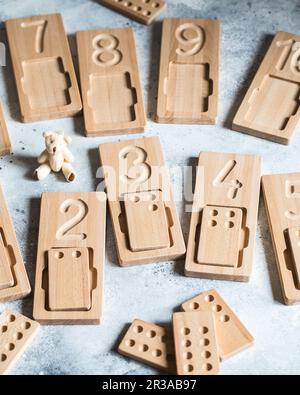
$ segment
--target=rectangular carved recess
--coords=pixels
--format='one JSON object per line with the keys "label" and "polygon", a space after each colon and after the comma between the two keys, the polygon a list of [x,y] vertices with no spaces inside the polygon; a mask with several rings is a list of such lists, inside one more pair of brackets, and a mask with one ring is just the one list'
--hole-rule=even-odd
{"label": "rectangular carved recess", "polygon": [[238,281],[248,281],[251,273],[255,237],[256,231],[260,186],[260,156],[205,152],[200,154],[198,166],[187,253],[186,257],[185,272],[187,276]]}
{"label": "rectangular carved recess", "polygon": [[[33,315],[36,320],[43,324],[99,324],[102,313],[103,291],[103,280],[105,249],[106,197],[105,193],[99,192],[74,193],[50,192],[42,195],[39,237],[38,248]],[[45,224],[45,218],[51,217],[51,223]]]}
{"label": "rectangular carved recess", "polygon": [[289,33],[279,32],[275,36],[269,49],[246,95],[233,121],[233,129],[242,132],[274,141],[283,144],[289,144],[294,135],[300,119],[300,37]]}
{"label": "rectangular carved recess", "polygon": [[58,118],[75,115],[82,110],[80,95],[70,50],[61,14],[52,14],[50,15],[36,16],[9,20],[5,23],[12,60],[14,73],[16,82],[22,118],[23,122],[32,122]]}
{"label": "rectangular carved recess", "polygon": [[165,19],[163,23],[158,98],[157,121],[163,123],[215,124],[217,119],[219,72],[219,57],[220,23],[216,20],[190,19]]}
{"label": "rectangular carved recess", "polygon": [[264,196],[276,259],[282,289],[284,304],[293,304],[300,303],[300,173],[292,173],[290,174],[282,174],[263,176],[262,181]]}
{"label": "rectangular carved recess", "polygon": [[129,27],[119,29],[112,29],[81,31],[76,34],[80,72],[86,134],[90,136],[113,134],[142,132],[146,124],[146,120],[139,74],[133,30]]}
{"label": "rectangular carved recess", "polygon": [[164,160],[160,140],[156,137],[104,144],[99,147],[101,162],[103,167],[108,194],[109,205],[113,224],[117,247],[119,262],[121,266],[125,266],[176,259],[185,253],[185,247],[176,207],[173,199],[169,175]]}

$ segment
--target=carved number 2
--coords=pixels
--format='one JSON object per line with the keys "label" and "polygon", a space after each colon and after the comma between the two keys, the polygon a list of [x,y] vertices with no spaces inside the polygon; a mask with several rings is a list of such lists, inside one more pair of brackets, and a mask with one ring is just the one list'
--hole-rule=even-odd
{"label": "carved number 2", "polygon": [[56,238],[59,240],[83,240],[88,236],[84,233],[80,233],[74,234],[69,233],[73,228],[83,221],[86,216],[88,212],[88,208],[85,202],[81,200],[72,199],[68,199],[63,202],[60,207],[60,212],[66,214],[72,206],[77,208],[77,213],[70,219],[62,225],[59,228],[56,233]]}
{"label": "carved number 2", "polygon": [[47,24],[47,20],[37,20],[39,21],[29,22],[25,22],[21,24],[22,29],[23,28],[36,28],[35,41],[35,49],[36,53],[42,53],[44,50],[44,41]]}

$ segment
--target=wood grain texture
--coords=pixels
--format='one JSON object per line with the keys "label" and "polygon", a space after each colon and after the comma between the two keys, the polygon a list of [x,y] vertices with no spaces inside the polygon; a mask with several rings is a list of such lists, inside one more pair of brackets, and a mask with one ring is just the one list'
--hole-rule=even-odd
{"label": "wood grain texture", "polygon": [[81,86],[86,132],[87,136],[96,136],[116,134],[135,133],[144,131],[146,120],[136,52],[134,34],[132,28],[123,28],[119,29],[112,29],[81,31],[76,34],[80,72]]}
{"label": "wood grain texture", "polygon": [[[251,274],[256,230],[260,187],[261,161],[259,156],[220,153],[205,152],[200,154],[198,165],[188,244],[185,267],[186,276],[237,281],[248,281]],[[198,261],[197,257],[204,249],[205,245],[208,246],[208,251],[202,254],[201,259],[208,258],[204,255],[211,251],[210,261]],[[235,226],[239,231],[235,234],[240,239],[232,242],[229,234],[234,231]],[[223,227],[223,240],[220,235],[221,227]],[[213,246],[220,246],[217,251],[213,251]],[[237,218],[242,210],[242,220]],[[209,219],[204,216],[209,214]],[[202,239],[205,235],[205,240]]]}
{"label": "wood grain texture", "polygon": [[9,135],[5,118],[4,113],[3,106],[0,100],[0,155],[7,155],[11,153],[12,151],[12,147]]}
{"label": "wood grain texture", "polygon": [[300,239],[297,231],[300,230],[300,173],[293,173],[289,174],[280,174],[263,176],[262,181],[264,197],[273,244],[279,275],[284,302],[286,304],[291,304],[300,303],[299,265],[299,256],[298,251]]}
{"label": "wood grain texture", "polygon": [[176,358],[177,372],[180,375],[215,375],[219,373],[219,355],[216,338],[216,334],[214,318],[212,312],[186,312],[182,313],[173,313],[173,329],[175,349]]}
{"label": "wood grain texture", "polygon": [[245,97],[233,121],[233,129],[242,132],[283,144],[289,144],[293,137],[299,124],[300,116],[300,107],[299,103],[300,91],[300,69],[299,65],[300,49],[300,36],[283,32],[279,32],[275,36],[269,49]]}
{"label": "wood grain texture", "polygon": [[[12,221],[9,214],[1,187],[0,188],[0,246],[1,244],[0,253],[0,257],[2,256],[0,267],[1,265],[0,274],[0,284],[3,284],[0,288],[0,301],[1,303],[22,298],[28,295],[31,291],[31,289],[17,239]],[[5,282],[9,286],[5,287]],[[13,281],[11,281],[11,276],[13,277]]]}
{"label": "wood grain texture", "polygon": [[192,19],[164,19],[163,26],[160,62],[157,116],[157,121],[161,123],[211,124],[215,124],[217,120],[219,80],[219,58],[220,22],[216,20]]}
{"label": "wood grain texture", "polygon": [[[42,324],[99,324],[102,315],[105,248],[106,202],[106,195],[101,192],[47,192],[42,195],[38,246],[33,313],[34,318]],[[49,295],[53,296],[58,291],[62,291],[63,283],[52,285],[51,280],[57,281],[56,275],[51,270],[51,260],[47,254],[57,253],[67,253],[67,267],[61,270],[62,276],[61,281],[65,282],[68,273],[74,275],[65,285],[66,291],[77,284],[77,291],[73,290],[72,297],[55,299],[49,299]],[[82,277],[80,270],[70,269],[70,262],[72,253],[81,252],[85,262],[81,261],[84,268],[88,264],[89,272],[89,279]],[[89,285],[90,308],[86,310],[88,303],[85,289],[88,281]],[[83,291],[83,296],[77,297]],[[81,280],[78,284],[79,276]],[[86,262],[88,254],[88,263]]]}
{"label": "wood grain texture", "polygon": [[254,339],[252,336],[242,323],[238,317],[231,309],[217,291],[212,289],[202,293],[199,295],[189,300],[182,304],[182,309],[187,312],[208,311],[214,314],[216,330],[216,335],[220,359],[223,360],[228,358],[240,352],[253,345]]}
{"label": "wood grain texture", "polygon": [[19,100],[22,120],[24,122],[32,122],[59,118],[76,115],[82,108],[80,95],[69,46],[61,14],[51,14],[10,20],[5,22]]}
{"label": "wood grain texture", "polygon": [[158,369],[164,370],[174,374],[176,370],[175,362],[173,338],[172,334],[164,327],[136,319],[130,326],[122,340],[118,348],[118,352],[123,355],[129,357]]}
{"label": "wood grain texture", "polygon": [[0,316],[0,375],[4,375],[8,373],[35,337],[37,335],[40,325],[36,322],[20,314],[10,310],[5,310]]}
{"label": "wood grain texture", "polygon": [[163,11],[165,11],[167,6],[164,0],[129,0],[131,1],[123,0],[99,0],[101,4],[102,4],[133,19],[141,23],[148,25],[152,23]]}
{"label": "wood grain texture", "polygon": [[[112,219],[116,242],[119,262],[121,266],[126,266],[177,259],[185,254],[185,246],[176,207],[174,202],[169,173],[163,157],[162,148],[158,137],[151,137],[126,141],[103,144],[99,147],[101,163],[107,189],[110,211]],[[131,198],[136,201],[136,212],[131,203],[125,201]],[[135,231],[129,235],[128,231],[134,227],[139,229],[139,236]],[[168,230],[168,246],[164,247],[166,243],[166,226]],[[152,191],[155,196],[161,195],[158,201],[156,196],[152,202]],[[154,231],[149,231],[154,229],[161,222],[161,226]],[[152,232],[156,232],[155,237]],[[144,251],[139,251],[142,247]]]}

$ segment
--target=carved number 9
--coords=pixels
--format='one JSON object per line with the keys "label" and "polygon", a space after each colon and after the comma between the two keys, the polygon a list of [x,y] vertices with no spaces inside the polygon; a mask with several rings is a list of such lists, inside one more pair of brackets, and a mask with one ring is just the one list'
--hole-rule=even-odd
{"label": "carved number 9", "polygon": [[103,33],[96,36],[93,40],[92,45],[94,49],[92,56],[93,61],[96,65],[103,66],[113,66],[118,64],[122,60],[122,56],[121,52],[117,49],[119,44],[118,40],[115,36],[108,34]]}
{"label": "carved number 9", "polygon": [[176,53],[181,56],[192,56],[198,53],[202,48],[204,44],[205,40],[205,34],[203,28],[197,25],[191,23],[187,23],[179,26],[175,33],[176,38],[179,43],[187,49],[176,48]]}

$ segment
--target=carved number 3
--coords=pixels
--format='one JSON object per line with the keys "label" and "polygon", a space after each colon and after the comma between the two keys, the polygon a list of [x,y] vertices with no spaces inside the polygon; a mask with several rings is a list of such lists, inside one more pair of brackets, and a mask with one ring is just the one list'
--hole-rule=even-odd
{"label": "carved number 3", "polygon": [[96,36],[93,40],[92,45],[95,50],[92,55],[93,62],[97,65],[102,66],[111,66],[116,65],[121,62],[122,56],[121,52],[117,49],[119,44],[118,40],[115,36],[107,34],[101,34]]}
{"label": "carved number 3", "polygon": [[[120,169],[121,177],[126,183],[130,184],[134,183],[141,184],[151,177],[151,169],[149,165],[145,163],[147,156],[146,152],[142,148],[134,146],[127,146],[121,150],[120,155]],[[128,157],[130,154],[136,156],[132,163],[133,163],[131,167],[129,161]]]}
{"label": "carved number 3", "polygon": [[198,53],[202,48],[204,44],[205,40],[205,33],[202,27],[199,26],[192,23],[187,23],[179,26],[176,31],[175,34],[177,40],[181,45],[186,47],[187,49],[176,48],[176,53],[181,56],[192,56]]}
{"label": "carved number 3", "polygon": [[56,238],[59,240],[83,240],[88,236],[84,233],[80,233],[74,234],[69,233],[73,228],[83,221],[86,216],[88,212],[88,208],[85,202],[81,200],[72,199],[68,199],[63,202],[60,207],[60,213],[66,214],[72,206],[77,208],[77,213],[70,219],[60,226],[56,233]]}

